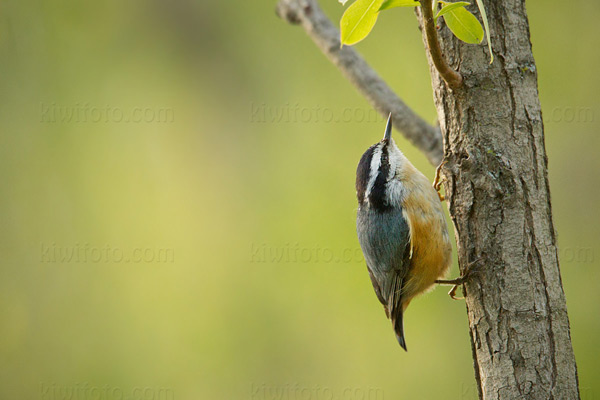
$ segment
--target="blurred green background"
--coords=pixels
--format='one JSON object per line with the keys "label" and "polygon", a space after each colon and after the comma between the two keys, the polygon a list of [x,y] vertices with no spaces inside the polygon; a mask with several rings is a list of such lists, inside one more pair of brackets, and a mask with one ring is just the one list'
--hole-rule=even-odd
{"label": "blurred green background", "polygon": [[[150,0],[88,2],[11,0],[0,2],[0,243],[3,259],[0,269],[0,399],[118,398],[235,399],[474,399],[476,395],[464,303],[451,301],[442,287],[413,302],[405,318],[409,353],[401,351],[371,287],[355,234],[354,170],[361,153],[380,138],[385,123],[297,27],[291,27],[274,16],[275,2]],[[554,215],[560,243],[561,266],[583,399],[600,399],[600,360],[597,349],[600,330],[600,248],[598,155],[600,124],[598,54],[600,2],[569,3],[555,0],[528,4],[546,132]],[[424,119],[435,121],[430,79],[414,13],[398,8],[382,15],[370,37],[356,47]],[[402,138],[398,143],[419,169],[432,179],[433,167]],[[335,0],[320,2],[331,19],[338,20],[344,10]]]}

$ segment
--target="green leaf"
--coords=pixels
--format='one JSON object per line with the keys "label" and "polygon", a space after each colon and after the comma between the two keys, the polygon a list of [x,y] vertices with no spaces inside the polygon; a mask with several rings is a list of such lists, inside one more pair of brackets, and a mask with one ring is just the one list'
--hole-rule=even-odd
{"label": "green leaf", "polygon": [[479,43],[483,40],[484,32],[482,27],[477,18],[463,7],[459,7],[447,12],[443,17],[450,30],[461,40],[467,43],[475,44]]}
{"label": "green leaf", "polygon": [[413,0],[385,0],[379,10],[380,11],[397,7],[413,7],[420,6],[420,2]]}
{"label": "green leaf", "polygon": [[371,31],[377,20],[378,15],[378,11],[382,4],[383,0],[357,0],[352,5],[347,8],[342,17],[340,22],[341,38],[341,44],[352,45],[357,43],[365,38]]}
{"label": "green leaf", "polygon": [[443,3],[444,5],[443,6],[434,17],[434,22],[438,23],[437,22],[437,19],[441,16],[442,16],[452,10],[460,7],[464,7],[468,5],[470,5],[470,3],[462,1],[458,2],[452,3]]}
{"label": "green leaf", "polygon": [[491,45],[491,41],[489,27],[488,21],[486,13],[483,2],[482,0],[476,0],[479,9],[481,14],[486,34],[488,47],[489,49],[491,59],[490,60],[490,64],[492,63],[494,58]]}

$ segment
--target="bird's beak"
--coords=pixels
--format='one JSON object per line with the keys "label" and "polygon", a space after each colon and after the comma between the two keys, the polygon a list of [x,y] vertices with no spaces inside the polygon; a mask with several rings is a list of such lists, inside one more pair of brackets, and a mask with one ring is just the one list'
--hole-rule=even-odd
{"label": "bird's beak", "polygon": [[392,113],[390,112],[387,122],[386,128],[383,140],[387,140],[391,139],[392,127]]}

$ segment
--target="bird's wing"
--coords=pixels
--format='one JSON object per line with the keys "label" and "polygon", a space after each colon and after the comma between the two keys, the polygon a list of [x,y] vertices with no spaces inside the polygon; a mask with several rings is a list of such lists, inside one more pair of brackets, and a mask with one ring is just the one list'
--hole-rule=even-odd
{"label": "bird's wing", "polygon": [[367,262],[367,267],[372,284],[378,299],[382,304],[384,307],[386,314],[386,315],[389,319],[390,315],[389,310],[387,304],[387,300],[385,299],[383,295],[377,279],[368,263]]}
{"label": "bird's wing", "polygon": [[360,212],[357,221],[359,225],[358,234],[373,286],[379,300],[385,307],[389,317],[392,317],[401,306],[402,287],[410,265],[409,253],[410,247],[410,237],[408,224],[400,210],[386,213],[377,213],[366,210]]}
{"label": "bird's wing", "polygon": [[359,210],[357,222],[359,241],[364,254],[373,286],[379,300],[384,306],[387,316],[391,319],[398,343],[406,350],[403,328],[403,310],[402,301],[403,289],[410,266],[411,258],[410,230],[409,225],[401,210],[395,210],[384,213],[374,212],[370,210]]}

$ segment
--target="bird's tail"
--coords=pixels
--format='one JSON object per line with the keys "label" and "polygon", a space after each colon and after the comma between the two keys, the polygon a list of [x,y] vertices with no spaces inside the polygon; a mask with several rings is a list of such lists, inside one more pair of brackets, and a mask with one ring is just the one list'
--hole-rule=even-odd
{"label": "bird's tail", "polygon": [[401,310],[395,317],[392,321],[397,340],[401,347],[406,351],[407,351],[406,342],[405,342],[403,326],[403,314]]}
{"label": "bird's tail", "polygon": [[406,341],[405,343],[403,324],[403,312],[408,303],[402,301],[402,297],[406,281],[403,279],[394,279],[392,295],[389,302],[390,314],[392,323],[396,336],[398,342],[403,349],[407,352]]}

